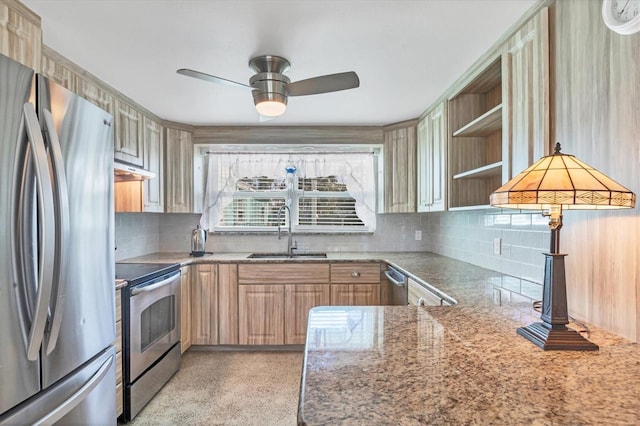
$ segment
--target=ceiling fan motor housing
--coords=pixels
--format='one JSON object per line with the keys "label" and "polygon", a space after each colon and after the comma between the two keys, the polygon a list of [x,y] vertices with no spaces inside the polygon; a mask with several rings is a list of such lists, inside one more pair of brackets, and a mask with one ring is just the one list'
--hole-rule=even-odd
{"label": "ceiling fan motor housing", "polygon": [[255,74],[250,80],[250,84],[254,89],[252,92],[255,104],[266,101],[275,101],[287,104],[287,95],[286,86],[290,81],[290,79],[282,74],[269,72]]}
{"label": "ceiling fan motor housing", "polygon": [[258,57],[252,58],[249,62],[249,66],[256,74],[251,78],[249,83],[254,89],[252,92],[255,105],[262,102],[269,101],[273,101],[287,104],[287,95],[286,86],[291,80],[282,74],[290,69],[290,62],[284,58],[273,55],[263,55]]}

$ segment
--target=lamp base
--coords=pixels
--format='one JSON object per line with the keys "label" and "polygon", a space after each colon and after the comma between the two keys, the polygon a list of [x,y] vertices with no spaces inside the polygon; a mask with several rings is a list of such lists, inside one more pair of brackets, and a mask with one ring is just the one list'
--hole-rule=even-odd
{"label": "lamp base", "polygon": [[518,328],[517,333],[529,340],[544,350],[563,350],[586,351],[598,351],[599,347],[585,338],[577,332],[566,327],[560,329],[556,328],[549,328],[542,323],[533,323],[525,327]]}

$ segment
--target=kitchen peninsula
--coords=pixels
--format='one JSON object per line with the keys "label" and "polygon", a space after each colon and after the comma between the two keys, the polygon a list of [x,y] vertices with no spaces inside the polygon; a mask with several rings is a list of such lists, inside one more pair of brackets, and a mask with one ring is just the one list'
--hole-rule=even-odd
{"label": "kitchen peninsula", "polygon": [[[591,326],[589,338],[600,346],[599,352],[543,351],[516,334],[516,327],[539,320],[529,305],[504,291],[512,277],[431,253],[328,253],[328,259],[309,262],[384,261],[402,269],[413,277],[429,283],[459,302],[452,307],[407,307],[401,306],[349,307],[319,307],[311,311],[306,347],[298,415],[298,424],[387,424],[402,425],[425,424],[637,424],[640,419],[640,390],[636,380],[640,376],[639,345]],[[282,261],[246,259],[247,253],[218,254],[195,259],[176,253],[158,253],[136,258],[130,261],[197,263],[235,262],[278,262]]]}

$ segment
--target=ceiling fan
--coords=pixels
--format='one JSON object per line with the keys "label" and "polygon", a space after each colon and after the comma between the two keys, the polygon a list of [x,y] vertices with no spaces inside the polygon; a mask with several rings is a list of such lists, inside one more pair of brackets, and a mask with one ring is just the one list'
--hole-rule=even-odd
{"label": "ceiling fan", "polygon": [[249,62],[249,66],[256,74],[249,79],[249,85],[186,68],[178,69],[177,73],[183,75],[220,84],[252,90],[255,105],[257,110],[262,116],[275,117],[285,113],[288,96],[299,96],[312,95],[345,90],[359,87],[359,78],[354,71],[320,76],[293,82],[283,74],[290,69],[290,62],[283,57],[272,55],[263,55],[252,58]]}

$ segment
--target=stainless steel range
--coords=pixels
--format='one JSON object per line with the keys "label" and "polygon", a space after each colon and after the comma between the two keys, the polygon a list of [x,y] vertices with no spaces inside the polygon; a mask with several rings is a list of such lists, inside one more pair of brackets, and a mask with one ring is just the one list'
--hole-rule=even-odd
{"label": "stainless steel range", "polygon": [[180,367],[180,264],[117,263],[116,268],[116,279],[127,279],[128,285],[122,292],[123,343],[124,365],[124,421],[133,419]]}

